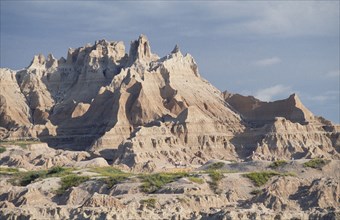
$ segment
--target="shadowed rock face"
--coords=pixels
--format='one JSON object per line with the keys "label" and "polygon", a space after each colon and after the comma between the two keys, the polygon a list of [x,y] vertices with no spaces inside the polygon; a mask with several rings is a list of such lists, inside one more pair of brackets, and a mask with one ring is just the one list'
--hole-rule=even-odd
{"label": "shadowed rock face", "polygon": [[236,160],[241,159],[272,159],[278,157],[312,157],[321,156],[339,158],[339,133],[336,127],[326,120],[315,117],[303,105],[296,95],[292,95],[288,99],[269,103],[236,94],[233,95],[221,92],[200,76],[197,65],[190,54],[183,55],[177,45],[169,55],[161,58],[151,52],[150,44],[145,36],[141,35],[137,40],[132,42],[127,55],[123,42],[100,40],[91,45],[68,50],[67,58],[55,59],[51,54],[46,58],[42,55],[35,56],[30,66],[17,72],[6,69],[0,70],[0,104],[0,138],[7,140],[25,138],[39,138],[53,147],[77,150],[87,150],[100,155],[117,164],[122,163],[137,169],[155,169],[182,164],[201,164],[212,158]]}
{"label": "shadowed rock face", "polygon": [[289,98],[282,100],[271,102],[263,102],[251,96],[246,97],[238,94],[229,94],[225,92],[224,94],[226,102],[231,105],[234,109],[242,115],[245,120],[256,125],[262,125],[271,122],[275,121],[275,117],[282,117],[292,122],[296,122],[301,124],[305,124],[314,119],[313,114],[304,106],[296,94],[292,94]]}

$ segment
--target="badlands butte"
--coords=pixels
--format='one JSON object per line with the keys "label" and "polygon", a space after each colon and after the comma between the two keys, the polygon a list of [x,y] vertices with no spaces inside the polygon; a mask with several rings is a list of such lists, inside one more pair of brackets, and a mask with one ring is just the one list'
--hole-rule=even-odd
{"label": "badlands butte", "polygon": [[29,67],[17,71],[0,68],[0,219],[276,219],[340,219],[340,127],[322,117],[316,116],[304,106],[297,95],[293,94],[286,99],[272,102],[263,102],[251,96],[245,96],[220,91],[200,76],[197,65],[190,54],[183,55],[177,45],[167,56],[160,57],[152,53],[149,42],[142,34],[138,39],[131,42],[128,54],[123,42],[100,40],[91,45],[68,50],[67,58],[56,59],[52,56],[35,55]]}

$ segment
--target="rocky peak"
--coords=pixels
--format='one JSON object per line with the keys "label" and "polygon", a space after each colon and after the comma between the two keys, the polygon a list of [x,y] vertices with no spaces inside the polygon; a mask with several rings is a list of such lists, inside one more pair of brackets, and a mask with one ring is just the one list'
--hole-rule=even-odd
{"label": "rocky peak", "polygon": [[37,68],[41,67],[41,66],[45,65],[46,61],[46,60],[43,54],[38,54],[40,55],[36,55],[32,58],[34,59],[32,60],[30,65],[29,65],[28,69]]}
{"label": "rocky peak", "polygon": [[132,63],[137,60],[146,60],[150,59],[152,54],[148,39],[147,38],[145,35],[140,35],[138,39],[132,42],[131,43],[129,54],[130,62]]}
{"label": "rocky peak", "polygon": [[180,52],[180,49],[178,45],[176,44],[174,48],[171,53],[174,54]]}
{"label": "rocky peak", "polygon": [[58,62],[56,58],[51,54],[48,54],[46,62],[46,68],[54,68],[58,66]]}

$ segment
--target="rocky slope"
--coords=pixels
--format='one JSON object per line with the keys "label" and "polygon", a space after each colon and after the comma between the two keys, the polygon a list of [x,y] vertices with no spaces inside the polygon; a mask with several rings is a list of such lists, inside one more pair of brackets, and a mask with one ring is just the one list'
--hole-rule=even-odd
{"label": "rocky slope", "polygon": [[[86,152],[70,152],[56,151],[41,144],[31,144],[24,148],[13,145],[7,145],[7,150],[0,154],[0,161],[4,166],[0,166],[0,219],[274,219],[326,219],[335,220],[340,217],[340,175],[337,171],[340,165],[339,160],[311,160],[279,161],[275,164],[267,161],[235,162],[216,160],[211,161],[196,169],[173,169],[166,172],[151,174],[124,173],[112,167],[108,167],[103,158],[95,163],[87,157]],[[8,162],[6,158],[13,158],[16,154],[16,162],[21,160],[17,157],[24,158],[27,164]],[[261,184],[246,175],[256,175],[257,179],[262,180]],[[49,164],[65,166],[63,168],[55,166],[47,170]],[[67,163],[60,163],[63,156]],[[51,155],[56,159],[50,161]],[[18,170],[13,167],[23,167]],[[39,154],[38,148],[43,149]],[[48,164],[40,161],[49,161]]]}
{"label": "rocky slope", "polygon": [[123,42],[100,40],[91,45],[68,50],[67,58],[56,59],[50,54],[46,58],[42,55],[35,56],[28,67],[19,71],[1,69],[0,74],[1,95],[0,100],[0,136],[2,140],[15,140],[37,138],[54,148],[78,150],[85,150],[94,155],[103,157],[111,163],[124,164],[136,170],[158,170],[180,165],[184,166],[199,165],[211,159],[247,160],[258,159],[272,160],[276,158],[292,159],[322,157],[339,159],[340,144],[339,129],[329,121],[316,117],[304,106],[296,95],[292,95],[288,99],[269,103],[262,102],[254,98],[221,92],[200,76],[197,65],[190,54],[183,55],[177,45],[168,56],[160,58],[151,51],[149,41],[142,35],[132,43],[127,54]]}

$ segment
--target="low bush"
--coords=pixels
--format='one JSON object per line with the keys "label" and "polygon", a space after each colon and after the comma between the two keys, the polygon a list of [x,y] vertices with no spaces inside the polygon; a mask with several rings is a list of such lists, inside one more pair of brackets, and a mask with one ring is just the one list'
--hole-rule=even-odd
{"label": "low bush", "polygon": [[41,178],[43,178],[46,174],[47,173],[44,169],[43,171],[32,171],[20,173],[18,174],[19,176],[18,181],[17,181],[20,186],[26,186],[38,179]]}
{"label": "low bush", "polygon": [[20,171],[16,168],[14,168],[8,167],[9,168],[1,167],[0,167],[0,174],[11,174],[19,172]]}
{"label": "low bush", "polygon": [[204,180],[202,178],[193,176],[191,176],[187,178],[192,182],[200,184],[203,184],[204,182]]}
{"label": "low bush", "polygon": [[330,161],[331,160],[326,160],[319,158],[314,158],[316,159],[312,159],[307,162],[306,162],[302,165],[305,167],[310,167],[316,169],[320,169],[324,166],[328,164]]}
{"label": "low bush", "polygon": [[181,173],[162,173],[152,174],[140,176],[140,179],[141,177],[143,183],[141,187],[142,191],[148,193],[152,193],[158,190],[163,186],[168,183],[173,182],[178,179],[183,177],[188,176],[188,174],[183,172],[179,172]]}
{"label": "low bush", "polygon": [[129,177],[125,176],[122,176],[118,175],[114,177],[112,176],[105,178],[102,179],[107,186],[108,189],[110,189],[115,185],[124,181]]}
{"label": "low bush", "polygon": [[154,198],[150,198],[148,199],[140,200],[140,202],[141,204],[146,206],[148,208],[155,208],[156,204],[156,199]]}
{"label": "low bush", "polygon": [[287,164],[287,161],[283,160],[278,160],[276,161],[275,161],[269,165],[269,168],[276,169],[283,166]]}
{"label": "low bush", "polygon": [[219,189],[218,188],[219,183],[223,178],[224,177],[223,173],[222,173],[218,171],[214,170],[209,172],[209,175],[211,179],[212,180],[208,182],[211,189],[216,193],[220,193]]}
{"label": "low bush", "polygon": [[101,174],[102,176],[106,176],[108,177],[113,176],[115,177],[118,173],[119,175],[123,174],[127,175],[129,174],[125,173],[122,171],[118,169],[113,167],[108,166],[106,167],[95,167],[90,169],[91,172],[95,172]]}
{"label": "low bush", "polygon": [[217,170],[223,168],[225,164],[222,162],[215,162],[217,163],[213,163],[207,166],[207,169],[210,170]]}
{"label": "low bush", "polygon": [[262,193],[262,190],[258,189],[256,189],[252,191],[249,193],[253,195],[258,195]]}
{"label": "low bush", "polygon": [[6,148],[2,146],[0,146],[0,154],[5,152],[6,150]]}
{"label": "low bush", "polygon": [[31,171],[25,172],[17,172],[15,175],[14,179],[11,180],[11,183],[14,185],[26,186],[31,183],[39,179],[41,179],[51,177],[59,177],[67,175],[69,175],[73,169],[71,168],[65,168],[58,166],[54,167],[53,167],[48,170]]}
{"label": "low bush", "polygon": [[94,167],[96,168],[92,168],[90,171],[98,173],[101,175],[107,177],[102,179],[105,184],[107,184],[107,186],[109,189],[111,188],[118,183],[122,182],[128,178],[132,174],[126,173],[116,168],[112,167]]}
{"label": "low bush", "polygon": [[280,173],[271,171],[265,171],[261,172],[253,172],[245,174],[243,175],[253,181],[253,183],[257,186],[261,186],[265,184],[271,177],[275,176],[280,175]]}
{"label": "low bush", "polygon": [[68,175],[61,178],[61,187],[57,190],[57,194],[62,194],[68,189],[71,187],[75,187],[79,185],[84,182],[88,181],[90,178],[87,176],[79,176],[75,174],[70,174],[72,175]]}

